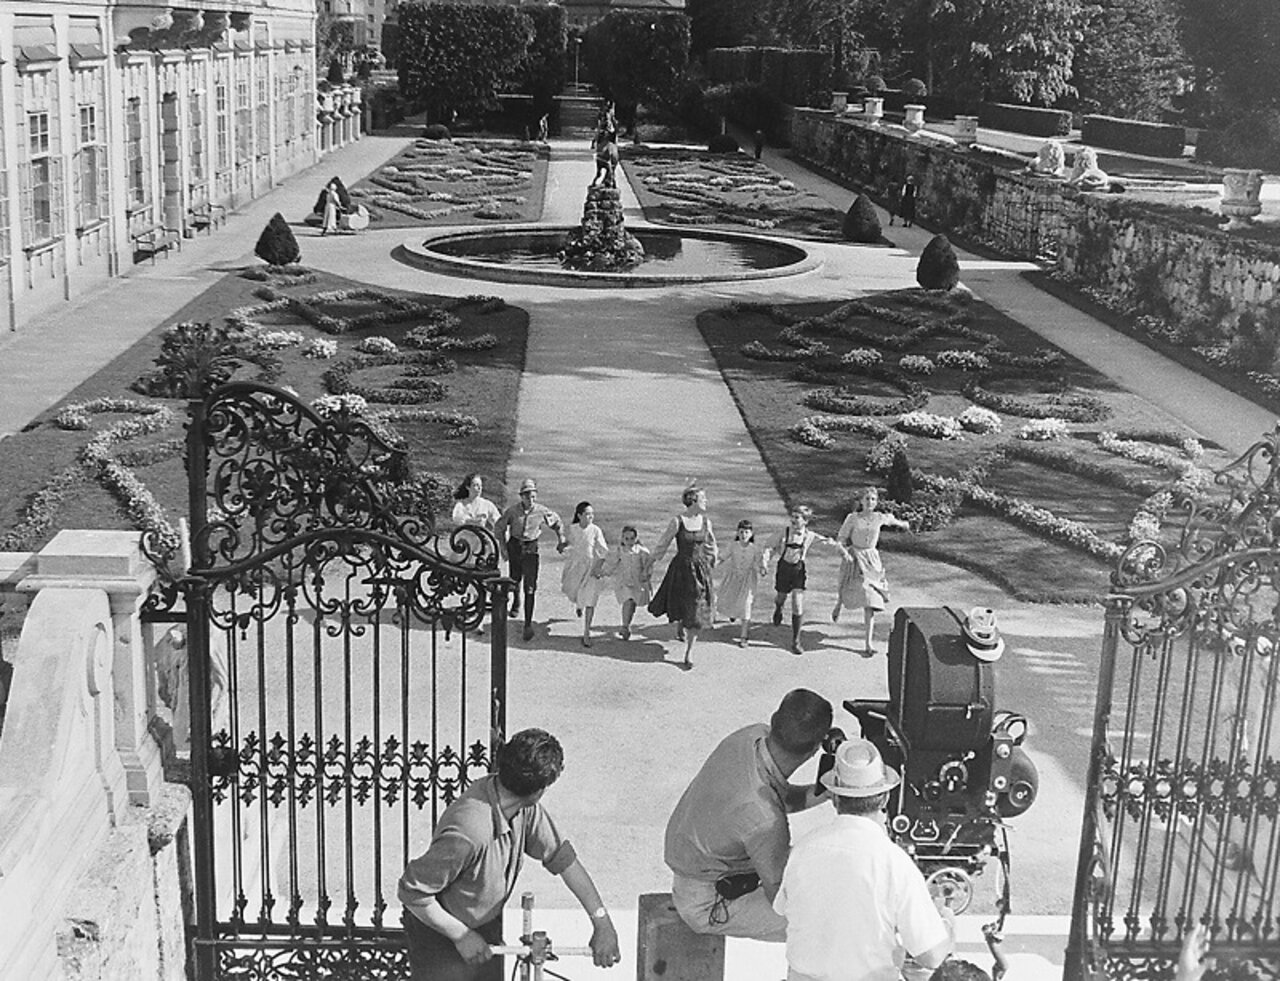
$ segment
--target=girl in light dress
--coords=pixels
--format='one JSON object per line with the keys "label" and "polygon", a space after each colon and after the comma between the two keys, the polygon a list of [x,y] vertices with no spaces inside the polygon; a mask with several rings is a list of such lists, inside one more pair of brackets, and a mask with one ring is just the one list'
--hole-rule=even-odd
{"label": "girl in light dress", "polygon": [[[815,541],[838,546],[836,541],[816,534],[808,528],[812,515],[812,509],[806,506],[797,506],[790,511],[790,523],[779,535],[769,553],[777,553],[778,563],[775,579],[775,603],[772,622],[775,626],[782,623],[783,607],[789,597],[791,602],[792,654],[804,654],[801,642],[801,629],[803,618],[803,602],[807,584],[806,559],[810,548]],[[840,545],[842,555],[846,550]]]}
{"label": "girl in light dress", "polygon": [[653,560],[650,551],[640,543],[637,529],[631,525],[623,525],[620,543],[611,550],[603,566],[603,576],[613,576],[615,595],[621,606],[622,622],[619,638],[627,642],[631,636],[631,625],[637,606],[647,605],[651,597]]}
{"label": "girl in light dress", "polygon": [[855,499],[854,508],[844,519],[836,539],[844,554],[839,575],[836,603],[832,613],[833,622],[838,621],[843,607],[862,607],[864,615],[865,643],[864,654],[874,654],[873,638],[875,614],[886,609],[889,599],[889,589],[878,547],[879,536],[883,528],[909,529],[908,523],[892,515],[877,511],[878,490],[868,486]]}
{"label": "girl in light dress", "polygon": [[[483,481],[478,473],[472,472],[465,475],[454,492],[455,502],[452,513],[452,522],[457,527],[468,525],[481,527],[492,533],[500,516],[500,512],[492,501],[483,496]],[[466,559],[466,552],[456,552],[452,554],[456,562]],[[483,620],[476,628],[477,633],[484,633]]]}
{"label": "girl in light dress", "polygon": [[588,501],[578,503],[567,537],[569,542],[568,556],[562,574],[562,592],[567,596],[583,619],[582,645],[589,649],[592,645],[590,632],[595,609],[601,592],[603,563],[610,553],[603,531],[594,522],[594,509]]}
{"label": "girl in light dress", "polygon": [[753,600],[759,579],[766,571],[766,551],[755,541],[752,523],[744,519],[738,523],[736,537],[719,559],[720,582],[716,591],[718,615],[740,623],[740,631],[736,642],[739,647],[746,647],[751,621]]}

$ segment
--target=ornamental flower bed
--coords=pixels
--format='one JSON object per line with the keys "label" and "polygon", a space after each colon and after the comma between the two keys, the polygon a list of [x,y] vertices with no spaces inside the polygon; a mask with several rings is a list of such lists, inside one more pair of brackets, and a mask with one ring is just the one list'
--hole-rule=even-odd
{"label": "ornamental flower bed", "polygon": [[[0,550],[34,550],[46,543],[58,527],[150,529],[163,548],[175,546],[177,519],[186,515],[186,481],[182,460],[186,403],[180,399],[133,397],[128,386],[151,370],[171,323],[227,323],[279,362],[278,384],[321,411],[362,403],[365,416],[405,445],[416,482],[397,491],[410,505],[421,488],[447,486],[472,469],[484,473],[487,492],[501,501],[514,434],[513,405],[523,364],[528,315],[492,297],[445,298],[383,291],[321,272],[316,280],[255,295],[262,285],[235,275],[225,277],[102,370],[26,430],[0,443]],[[394,354],[361,354],[356,347],[375,336]],[[249,363],[235,369],[235,379],[255,377],[259,366]],[[347,382],[331,392],[327,377],[337,367]],[[380,403],[367,398],[385,392],[401,394]]]}
{"label": "ornamental flower bed", "polygon": [[[817,504],[816,531],[833,533],[855,488],[868,482],[883,487],[887,468],[901,449],[912,468],[915,492],[910,506],[886,500],[885,506],[910,522],[917,533],[882,538],[882,549],[908,549],[980,572],[1024,600],[1084,602],[1105,594],[1114,562],[1132,540],[1131,525],[1163,536],[1170,502],[1213,493],[1212,483],[1197,475],[1229,462],[1222,453],[1206,451],[1168,416],[979,301],[966,305],[911,289],[838,303],[779,306],[744,303],[702,313],[697,322],[771,471],[789,502]],[[1056,437],[1039,442],[1018,438],[1021,430]],[[916,358],[929,362],[933,372],[909,371]]]}
{"label": "ornamental flower bed", "polygon": [[762,163],[746,155],[713,154],[697,150],[639,147],[623,148],[621,163],[649,221],[685,226],[710,226],[738,230],[773,230],[790,236],[828,241],[840,241],[844,215],[817,196],[800,189]]}
{"label": "ornamental flower bed", "polygon": [[509,140],[459,138],[447,142],[421,139],[350,189],[354,204],[363,204],[369,212],[373,228],[396,228],[455,222],[476,218],[496,222],[536,221],[541,215],[547,163],[547,149],[540,144]]}

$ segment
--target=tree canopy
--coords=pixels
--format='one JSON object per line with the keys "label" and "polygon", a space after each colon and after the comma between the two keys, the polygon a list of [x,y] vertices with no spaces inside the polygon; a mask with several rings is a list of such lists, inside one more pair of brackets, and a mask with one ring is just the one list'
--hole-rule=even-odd
{"label": "tree canopy", "polygon": [[1197,84],[1215,97],[1211,106],[1220,115],[1266,108],[1280,108],[1280,4],[1273,0],[1181,0],[1180,9],[1184,45],[1198,72]]}
{"label": "tree canopy", "polygon": [[1171,0],[1095,0],[1084,9],[1080,43],[1076,44],[1072,78],[1082,110],[1160,122],[1162,112],[1169,108],[1185,66],[1185,56],[1179,36],[1176,10]]}
{"label": "tree canopy", "polygon": [[658,93],[673,89],[677,80],[688,64],[690,44],[690,23],[685,14],[614,11],[591,27],[587,37],[588,54],[596,79],[618,104],[632,104],[653,100]]}
{"label": "tree canopy", "polygon": [[498,92],[515,86],[520,79],[534,32],[531,20],[516,7],[430,3],[407,3],[399,7],[399,78],[401,92],[410,99],[422,99],[433,112],[455,109],[461,113],[478,113],[493,103]]}

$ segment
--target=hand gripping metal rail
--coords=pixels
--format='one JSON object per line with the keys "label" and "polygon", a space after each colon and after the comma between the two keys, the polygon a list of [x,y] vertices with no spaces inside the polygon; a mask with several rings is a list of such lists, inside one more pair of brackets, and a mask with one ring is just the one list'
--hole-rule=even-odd
{"label": "hand gripping metal rail", "polygon": [[543,931],[533,931],[534,893],[525,891],[521,896],[522,919],[522,931],[519,945],[491,945],[490,950],[495,956],[504,955],[516,957],[520,981],[544,981],[544,972],[555,978],[563,977],[544,967],[547,961],[557,961],[560,957],[579,956],[593,957],[593,950],[589,947],[553,948],[551,938]]}

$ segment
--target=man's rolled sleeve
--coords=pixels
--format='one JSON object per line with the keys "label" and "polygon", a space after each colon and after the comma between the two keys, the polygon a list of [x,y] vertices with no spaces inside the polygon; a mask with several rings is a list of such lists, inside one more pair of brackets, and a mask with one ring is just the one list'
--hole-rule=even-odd
{"label": "man's rolled sleeve", "polygon": [[409,862],[399,881],[397,895],[401,903],[407,907],[422,906],[430,899],[436,897],[453,883],[472,860],[475,846],[462,834],[445,832],[432,841],[426,852]]}
{"label": "man's rolled sleeve", "polygon": [[526,854],[542,863],[550,874],[559,875],[577,860],[576,853],[571,843],[561,835],[554,821],[545,809],[537,805],[526,835],[525,848]]}

